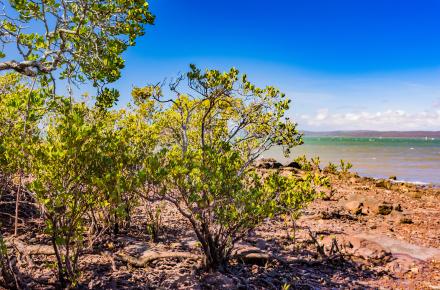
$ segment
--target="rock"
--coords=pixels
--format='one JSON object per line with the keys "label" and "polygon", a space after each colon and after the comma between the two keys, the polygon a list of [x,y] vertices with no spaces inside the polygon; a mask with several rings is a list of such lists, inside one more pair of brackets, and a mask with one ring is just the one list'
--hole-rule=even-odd
{"label": "rock", "polygon": [[387,264],[386,267],[387,270],[397,274],[403,274],[407,273],[411,271],[411,269],[416,268],[413,266],[420,264],[420,260],[412,258],[412,257],[404,255],[399,255],[401,256],[396,256],[394,260]]}
{"label": "rock", "polygon": [[282,167],[283,165],[274,159],[272,158],[263,158],[261,159],[256,161],[255,163],[255,167],[263,169],[277,169]]}
{"label": "rock", "polygon": [[358,182],[358,178],[354,177],[350,177],[349,182],[352,184],[356,184]]}
{"label": "rock", "polygon": [[359,238],[354,236],[349,236],[351,237],[347,237],[347,241],[346,243],[348,246],[348,252],[355,256],[362,258],[366,260],[375,260],[373,261],[382,260],[387,260],[391,257],[391,253],[379,244],[369,240],[363,238]]}
{"label": "rock", "polygon": [[410,269],[410,271],[417,274],[418,272],[419,274],[419,268],[418,267],[414,267]]}
{"label": "rock", "polygon": [[401,205],[399,204],[397,204],[394,208],[395,211],[402,212],[403,211]]}
{"label": "rock", "polygon": [[382,203],[377,199],[373,197],[367,196],[363,195],[365,194],[360,194],[357,193],[350,195],[347,200],[343,202],[342,206],[351,213],[357,215],[366,215],[374,213],[376,214],[379,212],[378,205]]}
{"label": "rock", "polygon": [[406,217],[402,217],[400,220],[400,223],[403,224],[412,224],[413,222],[411,218]]}
{"label": "rock", "polygon": [[287,165],[284,167],[288,167],[296,169],[301,169],[301,165],[297,162],[293,161],[291,162]]}
{"label": "rock", "polygon": [[392,212],[393,208],[393,206],[388,204],[382,204],[378,206],[378,208],[377,213],[381,215],[388,215]]}
{"label": "rock", "polygon": [[405,256],[424,261],[428,261],[433,259],[435,257],[440,256],[440,249],[429,247],[425,247],[409,243],[405,241],[389,237],[385,235],[363,233],[365,234],[359,234],[353,237],[363,240],[367,240],[377,244],[381,247],[387,251],[392,253],[395,257]]}
{"label": "rock", "polygon": [[234,252],[234,256],[235,256],[241,261],[246,264],[265,266],[268,261],[270,257],[269,254],[263,252],[258,248],[250,245],[244,244],[237,244]]}
{"label": "rock", "polygon": [[351,213],[357,215],[364,215],[373,214],[388,215],[392,212],[394,208],[392,204],[389,204],[381,201],[374,197],[368,196],[361,194],[357,193],[350,195],[346,201],[342,201],[342,206]]}
{"label": "rock", "polygon": [[389,179],[392,180],[396,181],[397,179],[397,177],[395,176],[390,176]]}
{"label": "rock", "polygon": [[362,214],[362,212],[363,202],[360,200],[350,200],[346,202],[343,205],[345,209],[346,209],[351,213],[357,215]]}
{"label": "rock", "polygon": [[269,255],[264,253],[258,253],[252,252],[254,253],[248,253],[242,256],[240,256],[240,260],[246,264],[254,265],[265,266],[269,259]]}
{"label": "rock", "polygon": [[379,187],[387,189],[391,189],[392,185],[390,181],[388,180],[382,179],[378,179],[380,180],[377,180],[375,184],[376,184],[376,187]]}
{"label": "rock", "polygon": [[400,220],[405,217],[407,217],[407,215],[401,212],[397,211],[392,211],[387,217],[386,219],[391,222],[396,223],[400,223]]}

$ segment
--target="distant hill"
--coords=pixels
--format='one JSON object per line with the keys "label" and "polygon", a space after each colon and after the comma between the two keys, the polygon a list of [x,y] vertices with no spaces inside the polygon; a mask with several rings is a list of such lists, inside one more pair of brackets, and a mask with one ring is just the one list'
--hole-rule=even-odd
{"label": "distant hill", "polygon": [[385,137],[404,138],[426,138],[424,137],[433,138],[440,138],[440,131],[381,131],[359,130],[354,130],[350,131],[330,131],[324,132],[304,131],[304,136],[315,137],[322,137],[326,136],[331,137],[382,137],[387,138]]}

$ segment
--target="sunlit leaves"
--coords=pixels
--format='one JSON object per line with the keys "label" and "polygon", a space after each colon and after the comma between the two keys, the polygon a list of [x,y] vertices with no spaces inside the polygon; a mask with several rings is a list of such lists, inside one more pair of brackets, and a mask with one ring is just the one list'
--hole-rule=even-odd
{"label": "sunlit leaves", "polygon": [[7,58],[0,68],[4,70],[14,70],[28,76],[51,73],[58,70],[61,78],[70,78],[75,81],[90,80],[98,87],[116,80],[120,77],[120,71],[124,66],[124,61],[121,55],[129,46],[135,45],[135,40],[140,36],[144,35],[146,25],[153,24],[154,18],[149,9],[148,3],[143,0],[117,1],[76,1],[54,0],[46,1],[15,0],[9,2],[10,7],[5,10],[8,15],[0,16],[0,44],[10,47],[10,56],[3,53],[0,57]]}
{"label": "sunlit leaves", "polygon": [[215,70],[208,70],[204,72],[192,64],[189,72],[170,85],[171,91],[177,96],[167,98],[158,86],[149,86],[142,88],[135,88],[132,93],[136,103],[146,105],[150,108],[156,108],[156,113],[149,119],[159,132],[158,145],[161,149],[160,162],[161,174],[158,178],[156,172],[151,170],[151,176],[156,176],[154,182],[163,198],[172,201],[185,216],[189,219],[205,253],[207,266],[214,269],[223,265],[228,259],[233,245],[241,236],[267,218],[279,214],[298,210],[316,197],[315,185],[311,179],[300,180],[275,174],[264,178],[251,167],[253,162],[264,151],[275,145],[282,145],[286,150],[302,142],[294,124],[284,117],[289,107],[290,100],[277,89],[271,86],[259,88],[234,68],[226,72]]}

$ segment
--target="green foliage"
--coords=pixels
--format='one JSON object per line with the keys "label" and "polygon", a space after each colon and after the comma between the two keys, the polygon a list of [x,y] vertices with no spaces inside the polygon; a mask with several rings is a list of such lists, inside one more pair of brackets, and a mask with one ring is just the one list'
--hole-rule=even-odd
{"label": "green foliage", "polygon": [[342,174],[348,174],[350,169],[354,166],[350,163],[351,162],[345,161],[341,159],[340,162],[340,170]]}
{"label": "green foliage", "polygon": [[27,156],[31,147],[38,141],[39,130],[38,126],[43,116],[45,104],[44,102],[45,98],[44,93],[40,90],[31,90],[29,86],[19,74],[7,74],[0,77],[0,92],[2,96],[0,100],[0,171],[4,174],[12,175],[16,173],[20,170],[27,171],[29,166]]}
{"label": "green foliage", "polygon": [[[259,88],[248,81],[246,75],[240,76],[237,70],[233,69],[224,73],[214,70],[208,70],[203,73],[195,66],[191,66],[190,73],[171,84],[171,90],[177,94],[177,98],[165,99],[159,87],[135,88],[133,92],[136,103],[146,104],[152,102],[158,111],[144,122],[153,122],[160,130],[159,149],[155,161],[150,163],[150,176],[149,183],[154,185],[157,196],[174,204],[181,214],[189,220],[205,254],[207,268],[214,270],[223,268],[229,259],[233,245],[249,230],[253,228],[267,218],[283,212],[297,211],[305,204],[317,196],[312,179],[298,180],[292,177],[281,177],[277,173],[264,180],[251,167],[252,162],[263,152],[274,145],[281,145],[288,154],[291,147],[302,143],[301,137],[297,132],[295,124],[283,116],[289,107],[289,100],[278,90],[272,87]],[[182,80],[187,81],[188,88],[183,89],[187,94],[180,93]]]}
{"label": "green foliage", "polygon": [[96,98],[96,106],[102,109],[107,109],[112,107],[118,100],[120,95],[119,91],[115,89],[104,88]]}
{"label": "green foliage", "polygon": [[98,174],[97,169],[99,165],[100,158],[98,149],[101,143],[99,122],[94,118],[93,113],[85,104],[70,104],[66,101],[61,104],[58,112],[50,117],[44,139],[33,150],[33,162],[32,171],[34,178],[30,188],[35,192],[38,200],[43,205],[47,226],[47,233],[50,234],[57,258],[59,279],[63,287],[70,284],[74,284],[78,276],[77,262],[82,248],[83,233],[85,229],[84,220],[84,214],[94,206],[97,202],[94,192],[94,177]]}
{"label": "green foliage", "polygon": [[329,162],[327,166],[324,169],[324,171],[325,173],[336,174],[338,173],[338,166],[335,164],[331,162]]}
{"label": "green foliage", "polygon": [[294,161],[295,162],[298,164],[299,164],[300,168],[305,171],[320,171],[320,158],[317,156],[310,159],[311,160],[307,159],[306,155],[302,155],[295,158]]}
{"label": "green foliage", "polygon": [[277,172],[263,177],[251,164],[265,151],[276,145],[282,146],[286,155],[292,147],[303,143],[295,124],[285,117],[290,102],[285,95],[273,87],[257,88],[235,69],[223,73],[216,70],[201,71],[193,65],[187,75],[170,84],[171,92],[175,97],[166,99],[160,86],[149,86],[132,90],[133,103],[123,110],[108,110],[120,95],[116,90],[102,89],[93,107],[83,102],[75,103],[69,98],[55,97],[47,109],[47,90],[31,90],[18,75],[10,75],[0,78],[0,89],[6,92],[0,101],[0,108],[6,112],[0,118],[0,145],[4,161],[0,170],[14,173],[18,167],[9,162],[19,146],[20,132],[24,129],[23,120],[27,119],[25,155],[17,155],[28,164],[25,168],[32,177],[30,189],[43,209],[47,233],[51,238],[56,255],[60,286],[75,286],[79,276],[78,259],[85,246],[86,230],[90,226],[89,235],[112,228],[116,235],[124,219],[128,228],[131,208],[144,203],[147,213],[147,231],[156,239],[161,228],[161,207],[151,206],[166,201],[172,204],[191,224],[205,255],[205,264],[209,270],[221,270],[226,266],[235,243],[265,219],[284,214],[296,217],[303,207],[321,195],[321,189],[329,181],[320,175],[318,157],[309,161],[304,157],[297,159],[307,171],[302,177],[281,175]]}
{"label": "green foliage", "polygon": [[49,75],[57,71],[56,75],[63,79],[68,78],[76,82],[82,82],[89,79],[97,87],[113,82],[120,77],[120,72],[124,65],[122,54],[129,46],[133,46],[138,37],[144,35],[146,25],[153,24],[154,18],[149,9],[148,3],[144,0],[116,1],[78,1],[56,0],[45,1],[23,0],[13,0],[6,2],[0,1],[0,6],[5,6],[5,14],[0,14],[0,44],[3,48],[0,57],[0,70],[13,70],[21,74],[32,77],[39,75],[47,75],[41,79],[44,83],[52,79]]}
{"label": "green foliage", "polygon": [[100,108],[90,108],[84,103],[72,104],[64,99],[55,112],[49,116],[47,128],[40,143],[33,148],[32,157],[32,174],[34,178],[30,188],[34,191],[38,200],[44,208],[45,217],[47,224],[47,233],[51,235],[54,248],[56,253],[60,280],[63,284],[71,284],[75,282],[78,276],[77,264],[79,255],[83,246],[83,240],[86,227],[85,220],[86,214],[98,209],[102,211],[107,208],[109,212],[117,216],[122,215],[126,205],[122,197],[123,193],[132,191],[138,183],[137,169],[130,170],[134,161],[129,141],[125,139],[124,131],[119,127],[115,126],[121,119],[121,114],[102,111]]}
{"label": "green foliage", "polygon": [[316,157],[312,157],[310,163],[311,161],[311,163],[313,170],[320,171],[320,160],[319,156],[314,156]]}

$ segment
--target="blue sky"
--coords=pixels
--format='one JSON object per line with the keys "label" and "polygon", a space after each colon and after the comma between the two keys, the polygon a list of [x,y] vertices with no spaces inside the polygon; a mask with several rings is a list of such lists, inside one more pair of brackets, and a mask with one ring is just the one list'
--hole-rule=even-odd
{"label": "blue sky", "polygon": [[148,27],[146,35],[137,41],[137,45],[125,52],[126,64],[122,78],[115,85],[122,93],[121,103],[127,102],[132,85],[139,86],[156,82],[186,71],[189,63],[194,63],[203,68],[227,69],[233,66],[248,74],[249,78],[260,85],[276,85],[293,99],[293,107],[289,114],[298,122],[301,129],[314,130],[358,129],[393,130],[440,130],[440,1],[343,0],[241,1],[200,1],[154,0],[149,2],[153,12],[157,17],[155,26]]}

